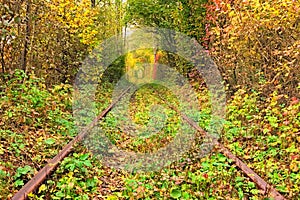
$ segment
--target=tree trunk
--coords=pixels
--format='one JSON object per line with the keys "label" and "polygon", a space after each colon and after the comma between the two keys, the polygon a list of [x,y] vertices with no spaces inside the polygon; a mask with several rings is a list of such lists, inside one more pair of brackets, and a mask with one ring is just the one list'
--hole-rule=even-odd
{"label": "tree trunk", "polygon": [[91,5],[92,7],[96,7],[96,0],[91,0]]}
{"label": "tree trunk", "polygon": [[31,6],[31,0],[27,0],[26,3],[26,26],[24,42],[24,47],[22,55],[21,64],[22,68],[26,73],[27,65],[27,59],[28,49],[30,37],[31,28],[30,25],[31,25],[30,22]]}

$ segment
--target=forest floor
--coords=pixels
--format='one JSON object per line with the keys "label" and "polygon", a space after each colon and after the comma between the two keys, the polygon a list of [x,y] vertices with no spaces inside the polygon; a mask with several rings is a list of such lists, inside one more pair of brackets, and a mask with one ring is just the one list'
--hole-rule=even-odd
{"label": "forest floor", "polygon": [[[30,199],[183,199],[269,199],[262,190],[238,169],[234,162],[223,155],[214,148],[207,155],[199,156],[199,147],[197,142],[190,150],[183,154],[182,158],[157,171],[133,172],[108,166],[92,155],[85,145],[79,143],[70,155],[62,161],[56,170],[38,189],[35,193],[29,195]],[[52,88],[47,88],[42,80],[33,77],[21,84],[22,73],[17,73],[1,93],[0,134],[0,199],[9,199],[66,144],[77,134],[72,115],[72,85],[59,85]],[[300,199],[300,177],[299,173],[300,161],[299,153],[300,149],[300,116],[299,112],[300,104],[298,100],[274,93],[271,97],[264,98],[257,92],[248,94],[243,90],[239,90],[227,103],[226,119],[220,141],[252,169],[288,199]],[[171,91],[150,84],[140,88],[130,97],[128,115],[131,121],[141,127],[154,123],[149,113],[154,105],[158,104],[162,106],[164,113],[156,110],[156,122],[166,118],[165,125],[155,134],[144,137],[134,137],[129,134],[130,130],[121,130],[128,119],[119,112],[112,110],[99,125],[105,134],[115,146],[130,151],[150,154],[172,142],[183,123],[179,115],[170,108],[154,92],[159,91],[167,101],[177,105],[178,101]],[[199,113],[196,117],[200,119],[198,125],[207,131],[211,118],[211,107],[206,90],[198,92]],[[99,113],[110,104],[113,91],[112,83],[101,84],[97,94],[96,105]],[[281,103],[282,99],[289,103]]]}

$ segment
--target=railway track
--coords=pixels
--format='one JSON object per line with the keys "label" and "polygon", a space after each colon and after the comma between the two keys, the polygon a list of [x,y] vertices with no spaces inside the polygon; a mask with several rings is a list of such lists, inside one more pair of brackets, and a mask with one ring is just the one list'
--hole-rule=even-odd
{"label": "railway track", "polygon": [[29,194],[35,191],[39,186],[46,178],[49,174],[50,175],[59,164],[72,150],[74,145],[83,140],[83,139],[87,134],[90,129],[96,125],[98,121],[105,117],[107,114],[116,104],[126,93],[131,87],[129,87],[123,91],[116,99],[116,100],[111,103],[106,109],[102,111],[100,115],[99,115],[82,131],[71,141],[66,145],[63,148],[54,158],[49,161],[47,165],[42,168],[37,174],[18,191],[12,198],[12,200],[23,200],[27,199],[28,195]]}
{"label": "railway track", "polygon": [[[99,120],[103,119],[109,112],[122,98],[129,90],[132,87],[129,87],[126,89],[104,110],[82,131],[71,141],[66,145],[63,148],[54,158],[50,160],[46,166],[45,166],[29,181],[12,197],[12,200],[26,200],[29,194],[34,192],[56,168],[59,164],[72,150],[74,145],[83,140],[83,138],[87,135],[89,130],[97,124]],[[233,160],[236,166],[247,176],[255,183],[256,183],[258,187],[264,191],[265,195],[268,195],[276,200],[285,200],[286,198],[277,191],[274,187],[269,184],[258,175],[236,156],[222,144],[217,140],[213,138],[196,123],[192,120],[186,115],[178,110],[178,109],[167,102],[158,94],[159,97],[172,109],[180,115],[183,120],[187,122],[190,126],[196,130],[202,135],[211,139],[212,142],[216,148],[221,153],[229,159]]]}

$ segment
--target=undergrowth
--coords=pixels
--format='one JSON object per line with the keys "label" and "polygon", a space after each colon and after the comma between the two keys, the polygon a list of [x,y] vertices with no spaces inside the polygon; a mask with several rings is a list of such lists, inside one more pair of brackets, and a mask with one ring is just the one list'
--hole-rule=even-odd
{"label": "undergrowth", "polygon": [[[78,144],[70,155],[62,161],[57,169],[39,188],[34,194],[30,194],[30,199],[90,199],[94,198],[103,199],[264,199],[269,196],[262,191],[239,170],[233,162],[215,150],[203,157],[193,156],[198,153],[196,149],[189,151],[179,160],[156,172],[131,173],[121,170],[110,168],[97,159],[82,145]],[[17,71],[10,79],[7,85],[1,93],[0,152],[0,198],[5,199],[10,198],[18,190],[40,169],[52,158],[58,153],[61,148],[77,134],[73,121],[71,111],[72,89],[71,85],[59,85],[52,88],[46,88],[42,79],[36,78],[33,73],[28,77],[21,71]],[[285,196],[289,199],[298,199],[300,195],[300,179],[299,174],[300,162],[299,151],[300,136],[299,132],[300,118],[299,110],[300,104],[297,97],[291,97],[274,91],[269,97],[265,97],[256,92],[249,93],[240,89],[227,103],[227,113],[226,120],[221,138],[221,142],[258,174]],[[148,152],[155,151],[173,140],[177,133],[178,124],[181,120],[180,116],[170,109],[166,108],[167,124],[160,133],[149,137],[139,138],[130,137],[120,129],[113,114],[109,114],[100,124],[108,137],[119,147],[138,152]],[[131,97],[129,117],[137,124],[143,125],[151,122],[150,103],[164,104],[154,93],[151,87],[143,87]],[[112,91],[112,84],[101,84],[101,93],[97,94],[97,104],[99,112],[109,104]],[[204,105],[208,104],[207,95],[199,95],[199,102],[203,102],[201,110],[199,125],[205,130],[209,123],[210,108]],[[176,104],[176,98],[169,92],[164,95]]]}

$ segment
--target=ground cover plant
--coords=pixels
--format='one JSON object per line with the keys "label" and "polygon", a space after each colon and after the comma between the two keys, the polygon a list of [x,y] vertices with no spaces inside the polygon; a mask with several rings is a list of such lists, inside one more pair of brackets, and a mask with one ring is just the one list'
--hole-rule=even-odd
{"label": "ground cover plant", "polygon": [[[296,0],[265,1],[253,0],[234,1],[228,0],[166,1],[130,0],[124,1],[77,1],[69,0],[59,1],[53,0],[42,2],[33,0],[25,1],[12,1],[0,0],[0,64],[1,68],[0,89],[0,199],[9,199],[70,141],[78,134],[73,117],[72,103],[74,95],[74,79],[86,55],[92,52],[104,40],[117,33],[121,33],[124,27],[139,26],[150,26],[174,29],[195,38],[204,48],[216,63],[222,75],[226,89],[226,115],[219,141],[287,199],[300,199],[300,75],[299,70],[300,46],[300,2]],[[92,154],[91,150],[83,143],[76,144],[72,151],[34,192],[28,195],[30,199],[271,199],[267,191],[263,191],[230,160],[214,148],[207,155],[199,156],[203,137],[198,132],[190,150],[184,153],[180,159],[157,171],[141,172],[132,172],[107,166],[105,162]],[[154,152],[166,146],[173,141],[184,121],[169,105],[180,106],[179,98],[169,89],[157,84],[145,84],[131,95],[127,112],[131,121],[140,126],[164,122],[157,134],[135,137],[129,129],[125,130],[120,125],[120,115],[112,110],[99,124],[105,135],[116,147],[133,152],[145,153]],[[138,51],[136,59],[134,51],[121,57],[109,66],[100,78],[95,97],[95,103],[98,114],[113,101],[114,88],[120,79],[132,65],[142,68],[140,63],[148,59],[152,65],[156,62],[172,67],[185,77],[196,93],[199,112],[194,116],[201,128],[208,131],[212,109],[209,90],[203,78],[190,64],[181,57],[173,53],[160,50],[157,58],[152,49]],[[160,105],[157,110],[152,110],[154,105]]]}

